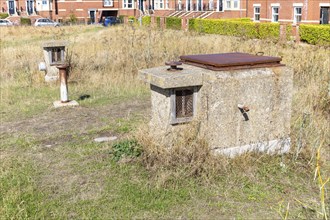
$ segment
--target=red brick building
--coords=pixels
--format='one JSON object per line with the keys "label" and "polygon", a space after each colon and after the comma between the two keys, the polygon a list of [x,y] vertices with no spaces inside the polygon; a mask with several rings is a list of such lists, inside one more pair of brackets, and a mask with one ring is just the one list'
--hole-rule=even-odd
{"label": "red brick building", "polygon": [[329,24],[330,4],[330,0],[266,0],[249,0],[248,3],[248,12],[247,17],[249,17],[253,20],[257,22],[270,22],[291,23],[295,24],[300,23]]}
{"label": "red brick building", "polygon": [[305,23],[329,23],[330,5],[330,0],[0,0],[1,12],[13,15],[29,16],[38,15],[56,20],[63,20],[68,19],[73,16],[80,20],[94,22],[98,22],[103,16],[119,16],[121,15],[138,17],[143,15],[166,16],[173,16],[189,18],[239,18],[248,17],[257,22]]}

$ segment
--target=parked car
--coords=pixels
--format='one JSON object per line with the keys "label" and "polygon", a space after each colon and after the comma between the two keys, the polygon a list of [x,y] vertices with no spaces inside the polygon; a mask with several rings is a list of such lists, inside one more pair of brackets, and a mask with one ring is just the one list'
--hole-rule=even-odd
{"label": "parked car", "polygon": [[0,26],[13,26],[13,23],[11,21],[4,19],[0,19]]}
{"label": "parked car", "polygon": [[109,16],[105,18],[103,24],[103,25],[107,27],[107,26],[111,25],[109,26],[115,25],[120,23],[120,19],[117,17],[113,16]]}
{"label": "parked car", "polygon": [[60,23],[53,21],[47,18],[39,18],[39,20],[38,18],[34,24],[34,26],[53,26],[55,27],[60,26]]}

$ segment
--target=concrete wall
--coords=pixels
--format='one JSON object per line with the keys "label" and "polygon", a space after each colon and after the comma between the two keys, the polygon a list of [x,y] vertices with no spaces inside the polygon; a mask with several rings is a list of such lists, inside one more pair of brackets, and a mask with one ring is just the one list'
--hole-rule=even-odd
{"label": "concrete wall", "polygon": [[[212,148],[226,148],[245,145],[289,137],[290,130],[291,102],[292,96],[292,70],[286,67],[276,67],[272,68],[263,68],[251,70],[227,71],[206,74],[204,78],[204,83],[201,89],[202,108],[203,108],[202,114],[205,113],[202,118],[202,131]],[[248,106],[249,110],[248,114],[249,120],[245,121],[243,116],[237,106],[242,105]]]}

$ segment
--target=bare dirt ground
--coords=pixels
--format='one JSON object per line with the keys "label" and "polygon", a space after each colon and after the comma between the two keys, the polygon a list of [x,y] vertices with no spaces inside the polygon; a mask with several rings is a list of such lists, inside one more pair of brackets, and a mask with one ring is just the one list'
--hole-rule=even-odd
{"label": "bare dirt ground", "polygon": [[31,118],[21,120],[17,121],[3,122],[0,125],[0,136],[14,134],[18,136],[23,135],[28,135],[36,138],[49,137],[61,135],[62,140],[70,137],[70,133],[83,134],[88,130],[101,128],[108,125],[110,121],[114,121],[119,118],[129,117],[133,114],[145,117],[148,115],[150,103],[147,101],[135,100],[137,101],[130,101],[117,104],[112,104],[103,106],[91,107],[68,107],[55,109],[51,107],[40,115],[37,115]]}

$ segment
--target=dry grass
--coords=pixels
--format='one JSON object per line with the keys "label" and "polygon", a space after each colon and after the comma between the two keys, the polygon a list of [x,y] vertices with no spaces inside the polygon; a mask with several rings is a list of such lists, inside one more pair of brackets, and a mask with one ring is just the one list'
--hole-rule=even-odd
{"label": "dry grass", "polygon": [[[112,27],[107,29],[90,26],[71,26],[73,27],[47,28],[23,27],[2,28],[0,32],[1,58],[0,66],[1,112],[1,121],[15,121],[19,117],[26,118],[25,111],[31,111],[31,114],[38,115],[49,108],[49,103],[57,97],[58,86],[44,83],[43,74],[37,70],[37,65],[42,59],[41,43],[46,40],[58,39],[70,41],[68,53],[72,66],[69,89],[72,96],[77,97],[82,94],[91,94],[91,101],[81,102],[86,106],[91,107],[108,103],[112,96],[121,100],[128,97],[134,99],[144,97],[148,94],[148,88],[136,78],[139,69],[161,65],[168,60],[177,60],[180,55],[209,53],[238,52],[256,53],[261,51],[270,56],[281,56],[284,63],[294,69],[294,95],[291,128],[292,151],[289,155],[273,157],[265,155],[244,155],[233,160],[211,155],[207,149],[207,143],[202,139],[196,137],[193,127],[180,135],[175,146],[167,150],[149,140],[146,130],[136,136],[145,148],[142,161],[154,181],[157,188],[170,187],[175,182],[197,177],[210,188],[215,188],[217,182],[224,183],[222,198],[206,199],[205,203],[220,204],[217,200],[242,201],[248,202],[261,201],[269,196],[267,190],[272,190],[277,193],[276,200],[280,197],[293,199],[304,187],[313,185],[313,173],[316,163],[315,157],[318,148],[322,142],[321,158],[318,162],[320,176],[326,181],[330,171],[329,161],[330,127],[330,52],[328,48],[307,45],[281,44],[256,40],[245,40],[237,38],[168,30],[164,31],[152,29],[127,26]],[[281,210],[285,218],[288,208],[289,216],[295,205],[284,200]],[[301,192],[308,197],[315,192],[314,188],[308,192]],[[324,185],[325,193],[329,185]],[[64,209],[62,216],[67,216]],[[242,199],[242,195],[250,195]],[[145,188],[147,193],[150,188]],[[69,156],[72,152],[66,152]],[[191,213],[197,212],[191,209]],[[205,210],[204,215],[209,214]]]}

